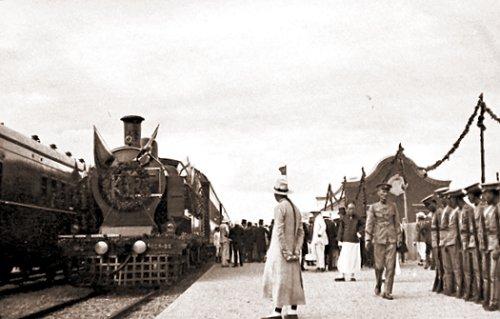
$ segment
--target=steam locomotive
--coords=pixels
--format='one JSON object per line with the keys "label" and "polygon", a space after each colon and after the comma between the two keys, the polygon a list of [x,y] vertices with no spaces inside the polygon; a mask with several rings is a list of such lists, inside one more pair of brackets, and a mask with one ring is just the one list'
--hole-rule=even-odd
{"label": "steam locomotive", "polygon": [[60,269],[61,252],[57,245],[57,236],[71,232],[78,232],[83,231],[72,226],[92,224],[86,218],[85,212],[89,212],[84,189],[87,179],[83,176],[85,168],[83,161],[76,161],[69,152],[65,153],[59,152],[53,143],[50,147],[40,143],[39,137],[35,135],[30,138],[8,128],[2,124],[0,128],[0,282],[7,281],[13,268],[18,267],[24,275],[29,275],[33,268],[40,268],[52,278],[56,270]]}
{"label": "steam locomotive", "polygon": [[144,119],[139,116],[126,116],[121,119],[124,123],[124,146],[109,150],[94,126],[94,154],[95,166],[90,170],[89,181],[92,197],[102,215],[95,217],[101,221],[98,233],[85,235],[60,235],[59,245],[63,250],[70,267],[77,270],[74,282],[79,285],[108,287],[113,286],[148,286],[167,285],[173,283],[189,268],[201,264],[213,255],[214,249],[211,239],[213,230],[227,214],[207,177],[196,169],[179,161],[158,156],[158,146],[156,140],[158,126],[150,138],[141,138],[141,124]]}

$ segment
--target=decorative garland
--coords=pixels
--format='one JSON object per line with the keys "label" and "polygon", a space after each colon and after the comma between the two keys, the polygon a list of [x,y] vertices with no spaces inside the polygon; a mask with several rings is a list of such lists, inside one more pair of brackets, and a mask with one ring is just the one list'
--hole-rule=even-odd
{"label": "decorative garland", "polygon": [[[437,161],[433,164],[422,169],[426,172],[431,171],[439,167],[444,161],[449,160],[449,158],[457,149],[460,145],[461,142],[464,138],[469,132],[472,124],[483,102],[483,95],[481,94],[478,102],[474,109],[474,113],[470,116],[464,129],[457,140],[453,145],[451,149],[443,156],[443,158]],[[478,121],[478,126],[483,125],[481,118]]]}
{"label": "decorative garland", "polygon": [[491,109],[486,106],[485,107],[485,111],[489,114],[492,119],[499,123],[500,123],[500,117],[495,114]]}

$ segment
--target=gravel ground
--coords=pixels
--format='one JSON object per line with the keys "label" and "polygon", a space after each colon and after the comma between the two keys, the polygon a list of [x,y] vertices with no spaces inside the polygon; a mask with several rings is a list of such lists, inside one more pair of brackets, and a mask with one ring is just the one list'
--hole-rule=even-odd
{"label": "gravel ground", "polygon": [[6,296],[0,299],[0,315],[2,319],[15,318],[46,308],[64,301],[79,297],[89,292],[89,289],[81,288],[77,288],[70,286],[57,286],[33,292],[29,292]]}
{"label": "gravel ground", "polygon": [[[402,267],[402,275],[396,276],[393,294],[396,300],[389,301],[373,295],[374,281],[374,273],[372,269],[365,269],[357,276],[358,282],[335,282],[336,272],[319,273],[308,271],[304,273],[304,283],[307,305],[299,307],[299,318],[439,318],[499,318],[499,312],[491,313],[485,312],[480,305],[454,298],[436,294],[430,291],[434,275],[433,271],[423,269],[414,264],[407,264]],[[263,299],[261,282],[263,264],[245,264],[243,268],[222,268],[217,265],[203,276],[163,312],[158,317],[159,319],[184,318],[257,318],[267,315],[272,309],[271,302]]]}
{"label": "gravel ground", "polygon": [[[73,299],[85,295],[92,290],[85,288],[77,288],[67,285],[63,286],[54,287],[34,292],[22,293],[5,297],[0,300],[0,318],[5,319],[16,318],[46,308],[64,301]],[[121,292],[117,291],[96,297],[49,315],[45,318],[56,319],[91,318],[100,319],[108,318],[112,313],[137,300],[146,293],[143,291],[134,291]],[[186,290],[192,284],[212,266],[210,264],[190,273],[175,285],[171,287],[165,288],[153,299],[149,303],[145,304],[129,315],[129,318],[154,318]]]}
{"label": "gravel ground", "polygon": [[150,319],[155,318],[166,308],[180,296],[208,270],[213,266],[210,265],[206,265],[201,268],[189,274],[175,285],[169,288],[162,291],[159,295],[149,302],[140,307],[138,310],[131,314],[130,314],[128,318],[146,319]]}

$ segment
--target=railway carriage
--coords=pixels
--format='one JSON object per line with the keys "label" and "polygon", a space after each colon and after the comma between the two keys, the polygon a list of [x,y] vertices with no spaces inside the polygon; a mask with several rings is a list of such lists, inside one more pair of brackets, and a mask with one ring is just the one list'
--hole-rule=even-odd
{"label": "railway carriage", "polygon": [[141,138],[141,123],[144,119],[139,116],[126,116],[121,119],[124,123],[124,145],[109,151],[95,128],[94,135],[94,153],[95,167],[91,169],[89,174],[92,196],[103,215],[98,233],[90,235],[72,235],[60,236],[59,242],[74,269],[79,269],[74,283],[87,286],[146,286],[167,285],[173,283],[190,267],[195,267],[207,260],[214,254],[214,248],[211,242],[212,229],[220,223],[225,210],[206,176],[196,169],[179,161],[159,157],[156,139],[157,128],[151,138]]}
{"label": "railway carriage", "polygon": [[85,217],[81,215],[82,209],[86,204],[83,190],[86,179],[81,177],[84,172],[84,164],[72,158],[69,152],[65,153],[59,152],[55,145],[47,146],[41,143],[37,136],[30,138],[3,125],[0,125],[0,281],[6,281],[14,267],[18,267],[24,275],[29,274],[33,268],[37,267],[52,275],[58,269],[60,258],[59,251],[57,247],[57,236],[72,231],[80,231],[71,227],[80,223],[88,224]]}

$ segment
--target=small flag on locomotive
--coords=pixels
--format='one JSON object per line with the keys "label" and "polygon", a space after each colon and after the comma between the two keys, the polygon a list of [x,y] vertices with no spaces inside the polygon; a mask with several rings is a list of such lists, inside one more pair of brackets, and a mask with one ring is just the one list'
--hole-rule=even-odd
{"label": "small flag on locomotive", "polygon": [[215,227],[220,224],[224,208],[218,199],[209,181],[204,174],[192,167],[187,167],[180,161],[158,157],[157,128],[151,138],[141,138],[141,124],[144,119],[139,116],[126,116],[121,119],[124,123],[124,146],[109,150],[95,127],[94,130],[94,148],[95,166],[90,171],[91,194],[95,203],[97,219],[102,221],[98,234],[60,236],[59,244],[63,249],[67,258],[68,267],[74,270],[73,281],[81,285],[104,286],[148,286],[167,285],[173,283],[191,267],[195,267],[212,259],[215,252],[211,235]]}

